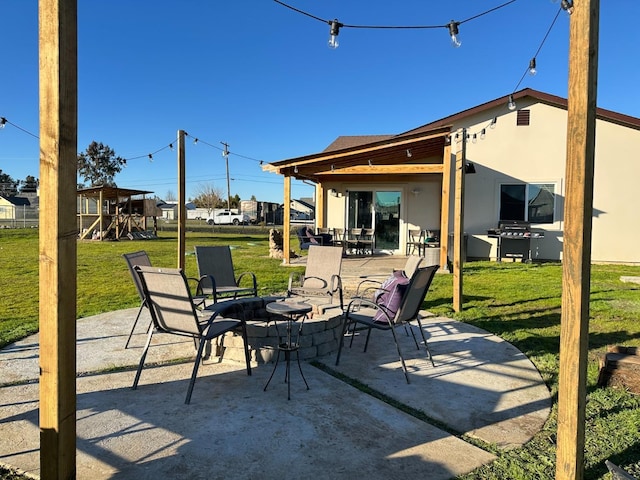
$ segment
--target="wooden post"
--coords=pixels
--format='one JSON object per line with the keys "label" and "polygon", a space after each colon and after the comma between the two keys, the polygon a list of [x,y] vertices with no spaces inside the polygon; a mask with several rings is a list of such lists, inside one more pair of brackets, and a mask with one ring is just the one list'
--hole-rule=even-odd
{"label": "wooden post", "polygon": [[443,157],[442,191],[441,202],[440,248],[440,269],[443,271],[448,268],[447,263],[447,258],[449,247],[448,241],[449,223],[450,201],[451,173],[451,143],[449,139],[444,148]]}
{"label": "wooden post", "polygon": [[186,235],[186,218],[185,169],[185,134],[184,130],[178,130],[177,148],[178,164],[178,267],[184,271],[185,267]]}
{"label": "wooden post", "polygon": [[283,264],[290,264],[290,214],[291,192],[291,177],[285,174],[284,179],[284,193],[283,216]]}
{"label": "wooden post", "polygon": [[463,304],[463,280],[462,269],[464,261],[462,257],[463,251],[464,201],[465,179],[466,139],[466,129],[463,129],[457,133],[455,167],[455,186],[454,209],[453,261],[453,308],[455,312],[461,312]]}
{"label": "wooden post", "polygon": [[556,480],[581,480],[584,473],[585,417],[590,285],[591,247],[596,109],[599,0],[580,0],[575,6],[570,22],[570,42],[568,104],[567,145],[563,256],[563,286],[561,320]]}
{"label": "wooden post", "polygon": [[315,187],[316,194],[315,203],[315,217],[316,227],[320,228],[328,226],[327,225],[325,210],[325,201],[324,188],[322,184],[318,183]]}
{"label": "wooden post", "polygon": [[40,178],[39,282],[40,402],[40,478],[45,479],[75,479],[76,441],[76,322],[77,231],[76,212],[77,133],[77,0],[40,0],[38,9],[39,25]]}

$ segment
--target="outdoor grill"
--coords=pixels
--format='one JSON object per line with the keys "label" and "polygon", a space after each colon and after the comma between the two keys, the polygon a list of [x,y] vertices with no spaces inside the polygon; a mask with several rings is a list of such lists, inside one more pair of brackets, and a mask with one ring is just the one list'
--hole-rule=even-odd
{"label": "outdoor grill", "polygon": [[[497,261],[500,262],[504,258],[518,258],[528,262],[532,262],[532,242],[544,237],[544,231],[532,231],[529,222],[523,221],[505,221],[499,223],[498,227],[487,231],[490,238],[497,238]],[[537,259],[538,253],[538,245],[535,241],[535,256]]]}

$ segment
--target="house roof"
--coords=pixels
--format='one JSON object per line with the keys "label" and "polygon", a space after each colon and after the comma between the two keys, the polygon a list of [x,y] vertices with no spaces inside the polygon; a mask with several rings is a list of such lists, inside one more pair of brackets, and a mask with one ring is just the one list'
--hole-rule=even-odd
{"label": "house roof", "polygon": [[2,196],[2,197],[13,205],[16,206],[30,206],[31,204],[29,200],[30,199],[25,197],[11,196],[7,196],[9,197]]}
{"label": "house roof", "polygon": [[[341,174],[356,173],[354,166],[371,165],[410,165],[409,150],[419,158],[441,155],[453,126],[472,116],[498,108],[507,108],[509,94],[490,101],[415,128],[396,135],[376,135],[340,136],[321,152],[271,163],[263,166],[264,170],[302,179],[318,182],[324,181],[332,174]],[[567,99],[528,88],[512,93],[514,101],[529,99],[527,104],[542,103],[567,110]],[[640,118],[633,117],[597,107],[596,115],[598,119],[614,123],[640,131]],[[364,170],[358,169],[357,173],[364,174]]]}
{"label": "house roof", "polygon": [[104,199],[116,199],[120,197],[128,197],[154,193],[151,191],[139,190],[116,187],[108,186],[97,186],[93,187],[87,188],[77,190],[77,194],[87,197],[100,197],[101,192]]}
{"label": "house roof", "polygon": [[387,140],[395,136],[390,134],[388,135],[371,135],[349,136],[340,136],[322,151],[325,153],[345,149],[383,140]]}
{"label": "house roof", "polygon": [[[506,107],[510,95],[506,95],[493,100],[471,108],[412,129],[399,135],[399,136],[410,135],[423,132],[427,132],[446,125],[452,125],[466,118],[488,110],[503,106]],[[513,93],[513,98],[517,105],[518,100],[527,97],[533,98],[539,102],[566,110],[568,102],[565,98],[542,92],[533,89],[527,88]],[[597,108],[596,113],[597,118],[603,120],[629,127],[635,129],[640,129],[640,118],[633,117],[601,108]]]}

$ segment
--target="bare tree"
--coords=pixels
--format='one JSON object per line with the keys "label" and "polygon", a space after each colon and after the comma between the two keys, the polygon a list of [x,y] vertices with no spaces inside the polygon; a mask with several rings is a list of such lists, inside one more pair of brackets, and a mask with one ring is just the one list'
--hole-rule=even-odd
{"label": "bare tree", "polygon": [[165,196],[165,199],[163,199],[167,202],[173,202],[177,200],[175,193],[171,190],[168,190]]}
{"label": "bare tree", "polygon": [[196,189],[196,196],[193,202],[198,208],[206,208],[209,214],[210,215],[217,206],[221,203],[223,196],[221,189],[212,184],[199,184]]}

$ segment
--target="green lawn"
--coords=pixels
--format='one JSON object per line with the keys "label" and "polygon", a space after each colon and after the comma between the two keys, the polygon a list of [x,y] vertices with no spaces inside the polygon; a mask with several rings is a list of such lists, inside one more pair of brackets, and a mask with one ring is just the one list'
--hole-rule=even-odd
{"label": "green lawn", "polygon": [[[423,307],[430,311],[472,324],[491,332],[514,344],[534,362],[555,398],[558,386],[559,340],[562,285],[562,265],[551,263],[530,265],[517,263],[469,262],[464,267],[465,309],[457,314],[451,310],[452,276],[437,275]],[[620,282],[620,276],[640,276],[640,267],[613,265],[599,265],[592,268],[590,313],[589,372],[585,458],[585,479],[610,479],[603,461],[609,458],[640,479],[640,397],[621,390],[597,387],[598,357],[610,345],[640,346],[640,285]],[[139,300],[121,254],[144,248],[156,266],[176,266],[177,245],[175,232],[161,232],[161,238],[153,241],[78,242],[78,316],[83,317],[106,311],[137,306]],[[0,347],[37,330],[38,254],[37,230],[0,230],[0,256],[3,268],[2,287],[3,301],[0,305]],[[256,272],[261,293],[266,294],[284,291],[291,268],[282,268],[279,260],[268,258],[268,240],[266,231],[247,235],[241,233],[227,234],[204,232],[187,234],[187,252],[192,253],[194,245],[232,245],[235,270]],[[545,428],[523,447],[509,452],[499,452],[495,462],[463,477],[465,479],[553,479],[555,468],[556,413],[555,408]],[[197,269],[193,254],[186,257],[186,275],[197,276]]]}

